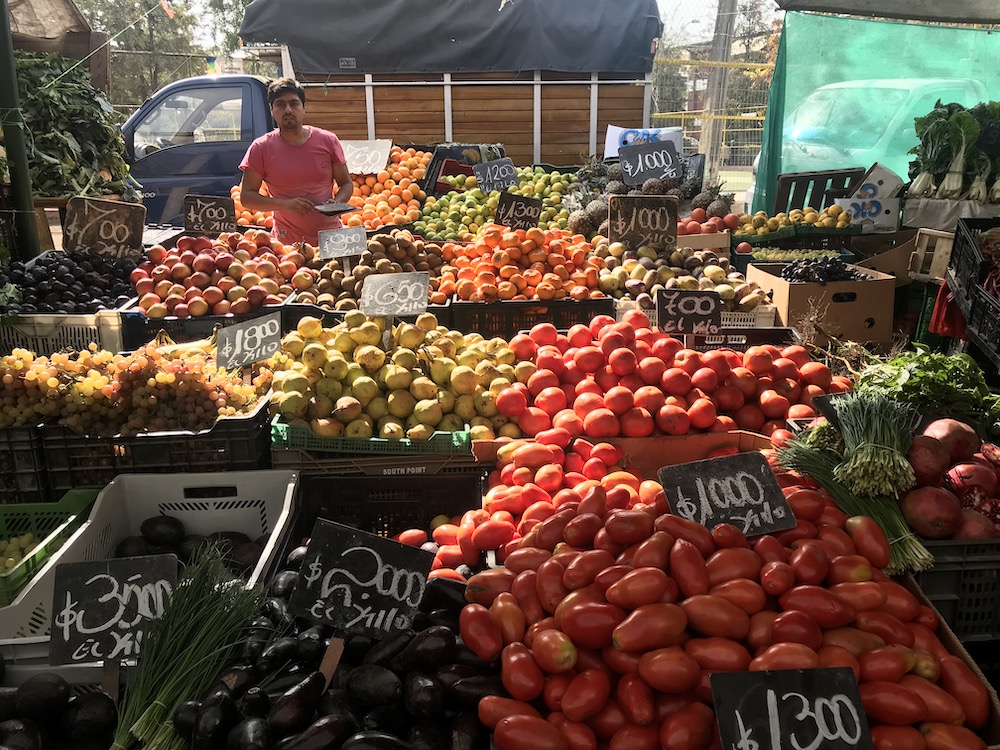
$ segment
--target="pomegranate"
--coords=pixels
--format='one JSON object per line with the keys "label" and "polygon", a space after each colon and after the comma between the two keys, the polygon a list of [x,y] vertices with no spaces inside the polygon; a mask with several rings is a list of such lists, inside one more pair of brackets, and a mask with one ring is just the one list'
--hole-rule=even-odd
{"label": "pomegranate", "polygon": [[989,518],[992,523],[996,524],[1000,524],[1000,499],[994,498],[990,498],[979,503],[975,506],[974,510]]}
{"label": "pomegranate", "polygon": [[943,442],[948,449],[951,463],[953,464],[968,460],[979,449],[981,442],[978,435],[972,427],[961,421],[946,418],[934,421],[925,428],[922,434],[936,438]]}
{"label": "pomegranate", "polygon": [[984,458],[995,467],[1000,468],[1000,447],[992,443],[983,443],[980,450],[981,453]]}
{"label": "pomegranate", "polygon": [[913,438],[906,457],[913,468],[917,486],[935,486],[940,485],[950,464],[948,448],[938,439],[927,435],[920,435]]}
{"label": "pomegranate", "polygon": [[953,537],[957,540],[967,540],[988,539],[1000,537],[1000,532],[995,524],[983,514],[973,510],[965,509],[961,512],[959,525]]}
{"label": "pomegranate", "polygon": [[967,462],[953,466],[948,472],[945,478],[945,486],[958,496],[964,508],[973,508],[979,503],[996,495],[997,485],[996,473],[978,462]]}
{"label": "pomegranate", "polygon": [[947,490],[939,487],[921,487],[908,491],[901,500],[901,507],[905,518],[910,527],[919,535],[928,539],[941,539],[950,538],[958,529],[962,521],[962,506],[959,498]]}

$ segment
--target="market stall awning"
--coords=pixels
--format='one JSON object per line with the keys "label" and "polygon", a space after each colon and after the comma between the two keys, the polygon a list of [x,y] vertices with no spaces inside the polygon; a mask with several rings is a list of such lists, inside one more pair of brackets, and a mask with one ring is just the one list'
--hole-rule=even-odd
{"label": "market stall awning", "polygon": [[777,0],[779,7],[787,11],[811,11],[885,18],[969,24],[991,24],[1000,22],[1000,6],[996,0],[885,0],[875,3],[870,0]]}
{"label": "market stall awning", "polygon": [[600,72],[639,75],[649,72],[662,25],[656,0],[504,0],[383,0],[374,6],[367,0],[254,0],[247,8],[240,35],[246,43],[276,43],[288,45],[296,73],[331,73],[501,72],[543,70],[570,72]]}

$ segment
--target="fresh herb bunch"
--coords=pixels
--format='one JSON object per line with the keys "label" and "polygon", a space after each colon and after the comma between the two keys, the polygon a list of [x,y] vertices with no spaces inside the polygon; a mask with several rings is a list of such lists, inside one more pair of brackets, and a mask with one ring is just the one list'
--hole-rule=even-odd
{"label": "fresh herb bunch", "polygon": [[857,383],[858,391],[880,391],[896,401],[912,405],[919,409],[925,408],[960,418],[964,417],[981,422],[991,434],[1000,434],[1000,398],[990,393],[982,371],[973,359],[966,354],[950,355],[933,353],[924,345],[913,343],[915,351],[903,352],[888,362],[870,367],[863,372]]}
{"label": "fresh herb bunch", "polygon": [[802,438],[806,444],[819,450],[831,452],[841,458],[844,451],[844,441],[839,431],[826,419],[822,419],[816,426],[803,432]]}
{"label": "fresh herb bunch", "polygon": [[129,169],[124,157],[124,142],[111,105],[102,92],[92,86],[87,66],[55,54],[18,53],[16,63],[21,109],[28,134],[28,161],[34,190],[39,196],[92,195],[118,194],[131,201],[139,200],[133,182],[128,179]]}
{"label": "fresh herb bunch", "polygon": [[930,567],[934,561],[933,556],[913,533],[902,514],[899,504],[891,498],[883,496],[859,497],[835,478],[835,470],[841,458],[829,451],[819,449],[808,444],[808,434],[803,438],[797,438],[789,441],[778,452],[778,461],[783,468],[811,477],[831,495],[841,510],[849,515],[865,515],[876,521],[882,529],[890,543],[890,563],[885,572],[892,574],[921,571]]}
{"label": "fresh herb bunch", "polygon": [[869,390],[850,392],[830,401],[836,412],[844,444],[843,460],[835,469],[834,476],[854,493],[860,495],[884,495],[897,497],[915,484],[914,470],[905,455],[909,449],[917,414],[916,409],[910,405],[894,401],[880,391]]}

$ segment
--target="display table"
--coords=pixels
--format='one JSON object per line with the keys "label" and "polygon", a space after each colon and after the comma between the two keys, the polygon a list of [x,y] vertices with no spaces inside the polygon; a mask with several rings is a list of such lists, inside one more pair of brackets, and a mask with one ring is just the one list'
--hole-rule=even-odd
{"label": "display table", "polygon": [[959,218],[993,218],[1000,217],[1000,204],[983,204],[973,201],[961,201],[931,198],[909,198],[904,202],[902,218],[904,227],[934,229],[944,231],[954,232]]}

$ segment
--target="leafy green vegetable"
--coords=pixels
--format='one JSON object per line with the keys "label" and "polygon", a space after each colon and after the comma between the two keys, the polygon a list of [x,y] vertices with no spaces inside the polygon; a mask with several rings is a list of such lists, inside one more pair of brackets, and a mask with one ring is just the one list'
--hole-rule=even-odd
{"label": "leafy green vegetable", "polygon": [[18,53],[16,63],[21,107],[28,137],[28,159],[34,191],[41,196],[92,195],[121,194],[127,200],[138,201],[134,182],[128,179],[129,168],[124,158],[124,142],[114,117],[114,111],[104,94],[91,85],[87,67],[56,54],[34,54]]}
{"label": "leafy green vegetable", "polygon": [[904,352],[886,363],[872,366],[863,372],[858,382],[858,389],[878,389],[895,400],[958,417],[964,417],[980,420],[991,433],[1000,435],[1000,397],[990,393],[982,371],[973,359],[966,354],[948,355],[931,352],[928,347],[914,343],[915,351]]}

